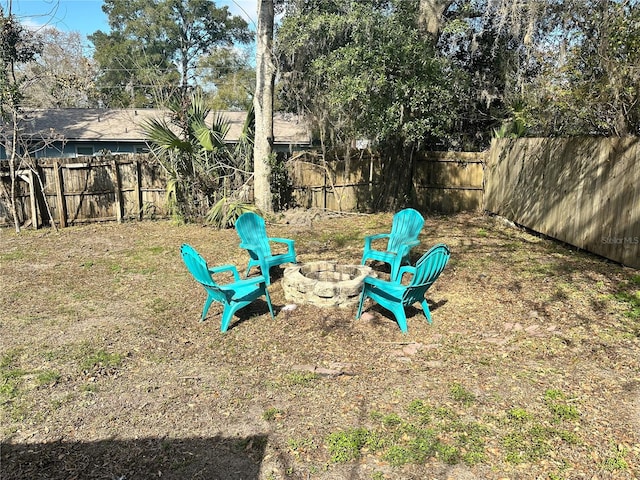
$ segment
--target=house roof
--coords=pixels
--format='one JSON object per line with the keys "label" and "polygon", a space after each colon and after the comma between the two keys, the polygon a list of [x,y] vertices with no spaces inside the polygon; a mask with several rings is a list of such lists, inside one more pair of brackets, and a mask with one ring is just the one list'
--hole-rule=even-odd
{"label": "house roof", "polygon": [[[160,109],[94,109],[62,108],[60,109],[39,109],[25,112],[25,129],[27,133],[48,138],[57,138],[69,141],[99,141],[144,142],[145,136],[141,127],[146,120],[168,118],[168,111]],[[302,117],[293,114],[278,113],[274,115],[274,144],[310,146],[312,140],[309,127]],[[222,114],[230,127],[225,139],[229,142],[236,142],[240,136],[247,112],[223,111]],[[208,125],[213,118],[219,112],[211,112],[208,118]]]}

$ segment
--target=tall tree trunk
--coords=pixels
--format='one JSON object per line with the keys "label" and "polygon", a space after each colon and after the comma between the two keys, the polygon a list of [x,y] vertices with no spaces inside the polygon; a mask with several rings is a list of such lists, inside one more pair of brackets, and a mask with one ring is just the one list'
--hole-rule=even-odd
{"label": "tall tree trunk", "polygon": [[258,15],[256,61],[256,89],[254,97],[255,123],[254,156],[254,194],[256,207],[265,212],[273,212],[272,194],[270,186],[271,167],[269,163],[273,142],[273,111],[275,67],[273,62],[272,53],[274,25],[274,0],[258,0]]}

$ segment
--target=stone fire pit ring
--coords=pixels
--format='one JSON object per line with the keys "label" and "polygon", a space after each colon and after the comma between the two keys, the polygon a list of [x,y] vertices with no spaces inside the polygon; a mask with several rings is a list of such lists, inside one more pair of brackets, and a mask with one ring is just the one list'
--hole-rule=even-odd
{"label": "stone fire pit ring", "polygon": [[282,284],[286,299],[295,303],[304,304],[310,304],[321,307],[333,307],[348,308],[358,303],[364,279],[373,271],[370,267],[362,265],[344,265],[329,261],[317,261],[291,266],[284,269]]}

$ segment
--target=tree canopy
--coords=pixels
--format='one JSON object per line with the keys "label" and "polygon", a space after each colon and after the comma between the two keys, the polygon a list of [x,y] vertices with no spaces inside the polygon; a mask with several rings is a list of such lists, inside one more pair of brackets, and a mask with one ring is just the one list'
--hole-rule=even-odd
{"label": "tree canopy", "polygon": [[614,135],[637,134],[640,128],[638,99],[640,36],[639,8],[636,0],[577,1],[567,0],[514,2],[505,0],[421,0],[417,3],[398,0],[355,1],[349,0],[314,1],[289,0],[277,37],[277,51],[280,64],[280,98],[285,108],[305,111],[328,137],[347,142],[367,137],[380,147],[401,145],[424,149],[485,149],[493,135]]}
{"label": "tree canopy", "polygon": [[246,22],[240,17],[231,15],[227,6],[219,8],[211,0],[105,0],[103,8],[108,17],[111,34],[98,31],[89,37],[95,47],[94,57],[99,65],[98,87],[103,90],[105,102],[108,106],[155,106],[159,99],[169,98],[174,90],[186,91],[199,83],[195,77],[198,62],[216,49],[249,42],[251,35]]}
{"label": "tree canopy", "polygon": [[565,9],[559,8],[553,11],[553,24],[562,34],[547,35],[547,44],[540,44],[539,49],[541,71],[526,86],[526,97],[533,130],[547,136],[562,135],[586,135],[619,136],[640,135],[640,6],[640,2],[633,0],[607,0],[596,2],[565,2]]}
{"label": "tree canopy", "polygon": [[255,71],[251,64],[251,58],[234,48],[220,48],[202,58],[198,64],[195,75],[200,79],[202,89],[209,92],[210,104],[213,109],[220,110],[228,110],[245,111],[250,109],[255,88]]}
{"label": "tree canopy", "polygon": [[20,76],[24,78],[29,84],[29,88],[25,90],[24,105],[36,108],[52,108],[63,107],[84,108],[96,106],[95,75],[95,64],[92,59],[85,56],[83,52],[83,46],[80,34],[76,32],[63,32],[52,27],[48,27],[39,30],[35,35],[42,46],[42,50],[29,62],[21,65],[19,69]]}
{"label": "tree canopy", "polygon": [[383,9],[372,1],[320,7],[316,10],[304,10],[297,15],[285,17],[278,34],[278,46],[283,74],[282,97],[286,105],[306,110],[317,119],[322,128],[346,138],[362,137],[381,142],[400,140],[404,142],[421,142],[425,137],[438,138],[449,129],[450,115],[444,115],[438,106],[444,104],[453,105],[452,91],[445,87],[455,74],[446,63],[434,55],[433,46],[423,40],[416,25],[417,11],[416,5],[408,2],[393,10]]}
{"label": "tree canopy", "polygon": [[4,10],[0,6],[0,116],[12,115],[17,111],[24,96],[24,87],[25,79],[19,75],[17,70],[20,66],[33,61],[43,50],[43,46],[40,40],[23,26],[13,14],[5,15]]}

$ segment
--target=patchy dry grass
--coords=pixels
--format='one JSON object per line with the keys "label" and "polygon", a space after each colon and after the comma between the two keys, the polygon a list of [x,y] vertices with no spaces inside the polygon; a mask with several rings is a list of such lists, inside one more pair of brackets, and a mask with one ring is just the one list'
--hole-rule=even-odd
{"label": "patchy dry grass", "polygon": [[[408,309],[409,332],[404,336],[382,308],[368,304],[369,319],[355,321],[355,309],[321,309],[304,304],[288,312],[277,270],[270,290],[277,315],[272,321],[262,300],[241,311],[226,334],[219,333],[220,306],[213,305],[206,322],[198,322],[205,294],[187,273],[178,254],[183,242],[192,244],[212,264],[233,263],[243,271],[249,258],[238,247],[236,232],[162,222],[90,225],[54,231],[0,231],[1,331],[0,374],[1,478],[244,479],[636,479],[640,474],[640,301],[638,272],[516,229],[488,216],[464,214],[450,217],[428,217],[416,256],[438,241],[447,243],[453,252],[449,266],[427,295],[435,322],[429,326],[417,309]],[[271,236],[294,238],[300,262],[323,259],[359,263],[364,235],[388,231],[392,215],[328,215],[317,212],[290,212],[267,225]]]}

